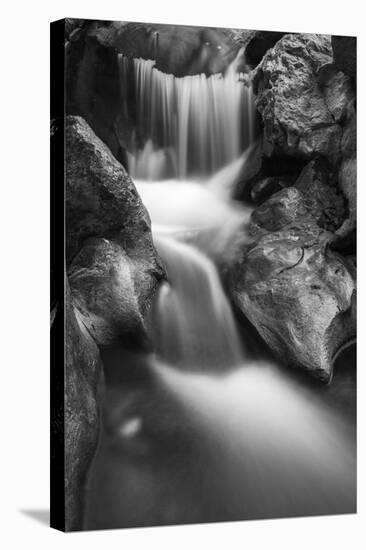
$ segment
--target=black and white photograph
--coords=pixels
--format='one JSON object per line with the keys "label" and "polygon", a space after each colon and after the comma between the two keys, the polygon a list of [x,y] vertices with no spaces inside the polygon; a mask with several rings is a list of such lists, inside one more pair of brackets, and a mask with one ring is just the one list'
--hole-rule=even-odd
{"label": "black and white photograph", "polygon": [[364,155],[366,47],[362,5],[354,0],[345,3],[279,0],[207,2],[65,0],[56,2],[13,0],[2,9],[1,163],[1,279],[2,393],[0,401],[1,548],[49,550],[199,550],[363,550],[366,515],[365,432],[365,340],[363,333],[365,260],[362,250],[366,220],[362,210],[366,200]]}
{"label": "black and white photograph", "polygon": [[[51,430],[54,465],[50,523],[64,530],[90,530],[356,513],[356,37],[98,20],[65,19],[51,25],[52,65],[51,161],[54,172],[54,222],[65,216],[65,259],[55,244],[51,277],[53,350],[57,350],[58,338],[65,338],[65,367],[51,376],[55,386]],[[64,211],[59,205],[64,191]]]}

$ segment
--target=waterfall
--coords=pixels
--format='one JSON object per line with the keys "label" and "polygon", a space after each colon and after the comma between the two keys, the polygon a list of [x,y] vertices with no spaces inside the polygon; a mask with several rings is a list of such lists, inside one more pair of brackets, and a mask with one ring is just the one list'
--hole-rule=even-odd
{"label": "waterfall", "polygon": [[[137,130],[146,145],[141,149],[138,143],[133,145],[129,164],[132,177],[140,179],[160,179],[164,177],[177,177],[181,179],[193,174],[197,176],[208,176],[238,157],[253,141],[254,105],[252,90],[243,83],[244,75],[236,70],[243,51],[239,51],[237,58],[230,65],[224,74],[213,74],[207,78],[205,74],[200,74],[178,78],[171,74],[166,74],[155,68],[155,61],[133,58],[132,69],[134,80],[133,92],[136,109]],[[119,53],[120,81],[123,87],[131,66],[131,60]]]}
{"label": "waterfall", "polygon": [[243,359],[241,344],[230,305],[222,287],[217,270],[212,261],[195,247],[168,236],[155,238],[157,249],[165,264],[169,281],[161,287],[153,314],[153,338],[157,353],[170,363],[191,370],[226,370],[236,367],[242,363]]}
{"label": "waterfall", "polygon": [[[133,99],[136,127],[130,150],[129,167],[139,194],[151,217],[154,243],[166,269],[168,280],[159,287],[147,324],[155,353],[134,358],[134,363],[150,374],[144,382],[112,388],[104,404],[109,412],[108,432],[101,444],[100,472],[94,501],[101,528],[267,518],[354,512],[356,507],[356,459],[354,419],[342,414],[339,397],[330,394],[334,385],[322,388],[308,387],[287,370],[281,368],[259,351],[255,359],[250,354],[251,332],[238,327],[217,268],[236,259],[247,239],[245,228],[250,216],[250,209],[230,199],[232,186],[246,161],[249,146],[253,141],[254,116],[252,91],[243,84],[237,70],[238,57],[223,74],[188,76],[181,78],[159,72],[151,60],[129,59],[119,55],[123,111],[128,112],[127,98]],[[123,371],[131,356],[118,358],[117,362]]]}

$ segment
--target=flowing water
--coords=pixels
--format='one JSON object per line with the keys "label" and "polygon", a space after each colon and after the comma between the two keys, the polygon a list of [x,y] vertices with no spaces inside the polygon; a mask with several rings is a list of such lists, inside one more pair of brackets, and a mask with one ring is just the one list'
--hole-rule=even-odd
{"label": "flowing water", "polygon": [[[136,151],[133,172],[143,178],[136,181],[138,190],[151,215],[154,241],[167,271],[168,281],[162,285],[152,309],[149,328],[155,351],[154,356],[132,358],[121,355],[114,358],[114,381],[108,384],[105,412],[105,428],[90,485],[90,506],[87,523],[90,528],[155,525],[355,512],[356,502],[355,381],[352,352],[338,360],[332,385],[323,386],[300,376],[275,363],[264,349],[254,356],[249,351],[252,332],[238,326],[215,264],[234,253],[239,237],[245,241],[245,226],[251,211],[230,201],[230,187],[246,159],[238,136],[240,129],[232,116],[226,123],[225,113],[237,111],[245,96],[232,89],[239,85],[234,65],[221,78],[186,77],[180,80],[155,70],[152,63],[135,60],[139,113],[150,126],[151,139],[142,152]],[[202,160],[199,177],[190,176],[191,158],[187,145],[193,139]],[[163,143],[155,149],[154,123],[163,119]],[[168,179],[167,153],[169,145],[176,165],[176,179]],[[216,162],[212,156],[217,139],[228,144]],[[121,381],[129,363],[132,375]],[[240,124],[249,125],[248,119],[241,117]],[[178,115],[172,120],[173,104]],[[148,90],[153,92],[147,106]]]}
{"label": "flowing water", "polygon": [[253,130],[254,104],[251,88],[243,85],[244,74],[237,72],[237,66],[243,51],[239,51],[238,56],[227,69],[225,74],[214,74],[209,77],[203,74],[178,78],[171,74],[165,74],[154,67],[155,62],[151,60],[137,59],[131,60],[120,54],[119,59],[121,87],[132,74],[134,83],[133,96],[136,105],[139,133],[149,137],[144,147],[140,149],[138,143],[133,145],[132,154],[128,157],[132,178],[153,180],[162,177],[166,171],[170,171],[173,177],[185,179],[191,174],[207,176],[237,158],[253,141]]}

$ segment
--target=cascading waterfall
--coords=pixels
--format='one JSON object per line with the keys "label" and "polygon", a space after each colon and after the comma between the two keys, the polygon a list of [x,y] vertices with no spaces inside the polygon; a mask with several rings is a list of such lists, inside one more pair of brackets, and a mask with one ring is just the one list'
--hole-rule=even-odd
{"label": "cascading waterfall", "polygon": [[169,363],[190,370],[216,370],[224,371],[241,365],[243,360],[241,343],[231,308],[221,284],[217,270],[212,261],[195,247],[167,236],[154,239],[159,253],[164,260],[171,284],[166,283],[160,290],[154,313],[153,331],[156,351]]}
{"label": "cascading waterfall", "polygon": [[[120,421],[117,432],[123,446],[123,453],[112,460],[111,494],[116,500],[113,510],[123,509],[123,525],[131,525],[228,520],[348,512],[355,509],[356,479],[355,436],[352,423],[324,404],[323,396],[315,395],[274,364],[249,358],[214,261],[226,257],[234,240],[245,237],[245,227],[250,211],[230,200],[230,187],[245,161],[245,150],[253,140],[253,102],[250,89],[244,86],[237,71],[237,60],[232,63],[224,75],[175,77],[158,71],[151,60],[129,59],[119,55],[121,86],[125,86],[128,70],[132,63],[138,132],[148,138],[144,148],[132,151],[129,166],[140,195],[151,216],[154,241],[167,271],[168,281],[162,285],[151,313],[150,330],[157,354],[146,359],[162,393],[171,397],[175,405],[152,418],[152,411],[159,411],[160,397],[143,409],[151,395],[143,396],[142,405]],[[157,460],[143,462],[143,453],[148,453],[154,439],[160,452],[163,444],[160,431],[182,409],[186,411],[189,439],[195,450],[191,459],[186,444],[177,450],[174,428],[171,437],[174,445],[162,449]],[[162,516],[151,518],[152,510],[166,510]],[[162,498],[159,490],[162,482],[164,489]]]}
{"label": "cascading waterfall", "polygon": [[[138,132],[147,138],[145,147],[140,150],[137,144],[129,159],[131,176],[138,179],[161,179],[168,176],[183,179],[193,174],[199,177],[206,177],[237,158],[253,141],[253,126],[254,106],[252,90],[243,83],[244,75],[236,70],[243,51],[239,51],[237,57],[230,65],[224,74],[214,74],[208,77],[204,74],[178,78],[171,74],[166,74],[155,68],[155,60],[133,59],[132,70],[134,77],[134,93]],[[131,60],[119,53],[120,80],[122,87],[131,68]]]}

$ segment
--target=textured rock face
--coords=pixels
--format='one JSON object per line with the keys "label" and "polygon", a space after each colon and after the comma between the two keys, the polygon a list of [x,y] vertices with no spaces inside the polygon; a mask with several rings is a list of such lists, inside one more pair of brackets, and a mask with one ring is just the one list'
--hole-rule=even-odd
{"label": "textured rock face", "polygon": [[124,22],[91,21],[86,25],[85,32],[88,39],[96,39],[98,45],[132,57],[156,60],[156,65],[159,70],[178,76],[182,76],[205,73],[210,74],[222,71],[234,57],[239,48],[234,39],[230,30],[221,28],[213,28],[177,25],[166,25]]}
{"label": "textured rock face", "polygon": [[342,124],[354,100],[354,93],[351,79],[333,67],[333,54],[330,37],[322,35],[298,34],[300,35],[285,35],[265,56],[254,72],[253,77],[254,90],[257,95],[257,107],[262,116],[264,125],[264,151],[267,156],[283,154],[303,158],[309,158],[319,155],[326,156],[333,164],[338,160],[342,136]]}
{"label": "textured rock face", "polygon": [[140,257],[135,260],[128,255],[120,243],[111,240],[94,238],[88,240],[80,252],[73,261],[69,271],[69,276],[74,302],[78,309],[82,320],[97,344],[102,347],[117,345],[146,347],[147,343],[144,318],[153,295],[158,285],[158,274],[154,278],[148,258]]}
{"label": "textured rock face", "polygon": [[97,447],[99,432],[99,425],[98,394],[101,390],[102,376],[102,366],[97,346],[84,326],[77,310],[74,309],[66,280],[65,321],[65,346],[65,461],[65,527],[66,531],[83,529],[83,523],[85,489],[88,473]]}
{"label": "textured rock face", "polygon": [[277,231],[284,228],[294,221],[305,221],[310,218],[315,221],[312,215],[310,206],[307,202],[303,194],[299,190],[294,187],[290,187],[272,195],[266,202],[253,211],[249,228],[250,235],[257,237],[266,233]]}
{"label": "textured rock face", "polygon": [[254,210],[251,217],[250,230],[251,235],[255,236],[265,232],[278,231],[294,221],[310,219],[320,227],[330,231],[335,231],[341,224],[345,217],[346,211],[343,197],[336,188],[329,183],[329,173],[321,160],[313,160],[303,170],[294,185],[273,194],[260,206]]}
{"label": "textured rock face", "polygon": [[143,337],[143,317],[160,280],[165,275],[152,241],[149,216],[130,178],[108,149],[95,135],[85,121],[78,117],[67,117],[66,128],[66,192],[67,256],[72,294],[79,308],[84,322],[99,345],[109,345],[128,335],[133,341],[133,335],[138,340]]}
{"label": "textured rock face", "polygon": [[260,180],[254,184],[250,192],[250,196],[254,203],[260,205],[273,195],[278,192],[287,187],[291,186],[293,180],[291,177],[284,175],[286,176],[270,176]]}
{"label": "textured rock face", "polygon": [[241,171],[238,177],[233,190],[233,198],[242,201],[252,201],[256,204],[260,204],[272,194],[294,183],[304,166],[304,162],[295,158],[287,156],[276,157],[270,158],[265,155],[264,149],[263,138],[259,138],[255,144],[249,150]]}
{"label": "textured rock face", "polygon": [[329,165],[320,159],[309,161],[299,176],[294,185],[301,192],[305,199],[309,210],[319,226],[333,232],[340,227],[346,216],[346,206],[344,198],[338,187],[334,185],[336,178],[334,172]]}
{"label": "textured rock face", "polygon": [[308,220],[301,223],[294,223],[281,230],[263,235],[246,255],[245,260],[238,263],[231,272],[229,287],[234,301],[252,323],[272,350],[277,354],[281,361],[307,370],[316,377],[326,382],[331,380],[334,358],[341,347],[355,336],[354,299],[355,283],[349,269],[339,255],[326,249],[332,235],[321,229],[312,221]]}
{"label": "textured rock face", "polygon": [[91,236],[108,237],[112,236],[122,242],[124,247],[137,255],[140,250],[144,250],[146,257],[150,257],[153,263],[158,264],[155,250],[152,243],[149,216],[142,202],[130,177],[104,144],[94,133],[85,121],[81,117],[68,116],[66,120],[66,213],[67,235],[67,262],[69,263],[82,246],[84,241]]}
{"label": "textured rock face", "polygon": [[356,202],[357,192],[357,181],[356,142],[356,114],[354,110],[344,130],[341,143],[342,155],[342,160],[339,168],[338,177],[339,185],[347,201],[348,210],[348,214],[347,218],[342,225],[337,231],[337,235],[341,238],[348,237],[351,233],[355,231],[356,223],[357,206]]}

